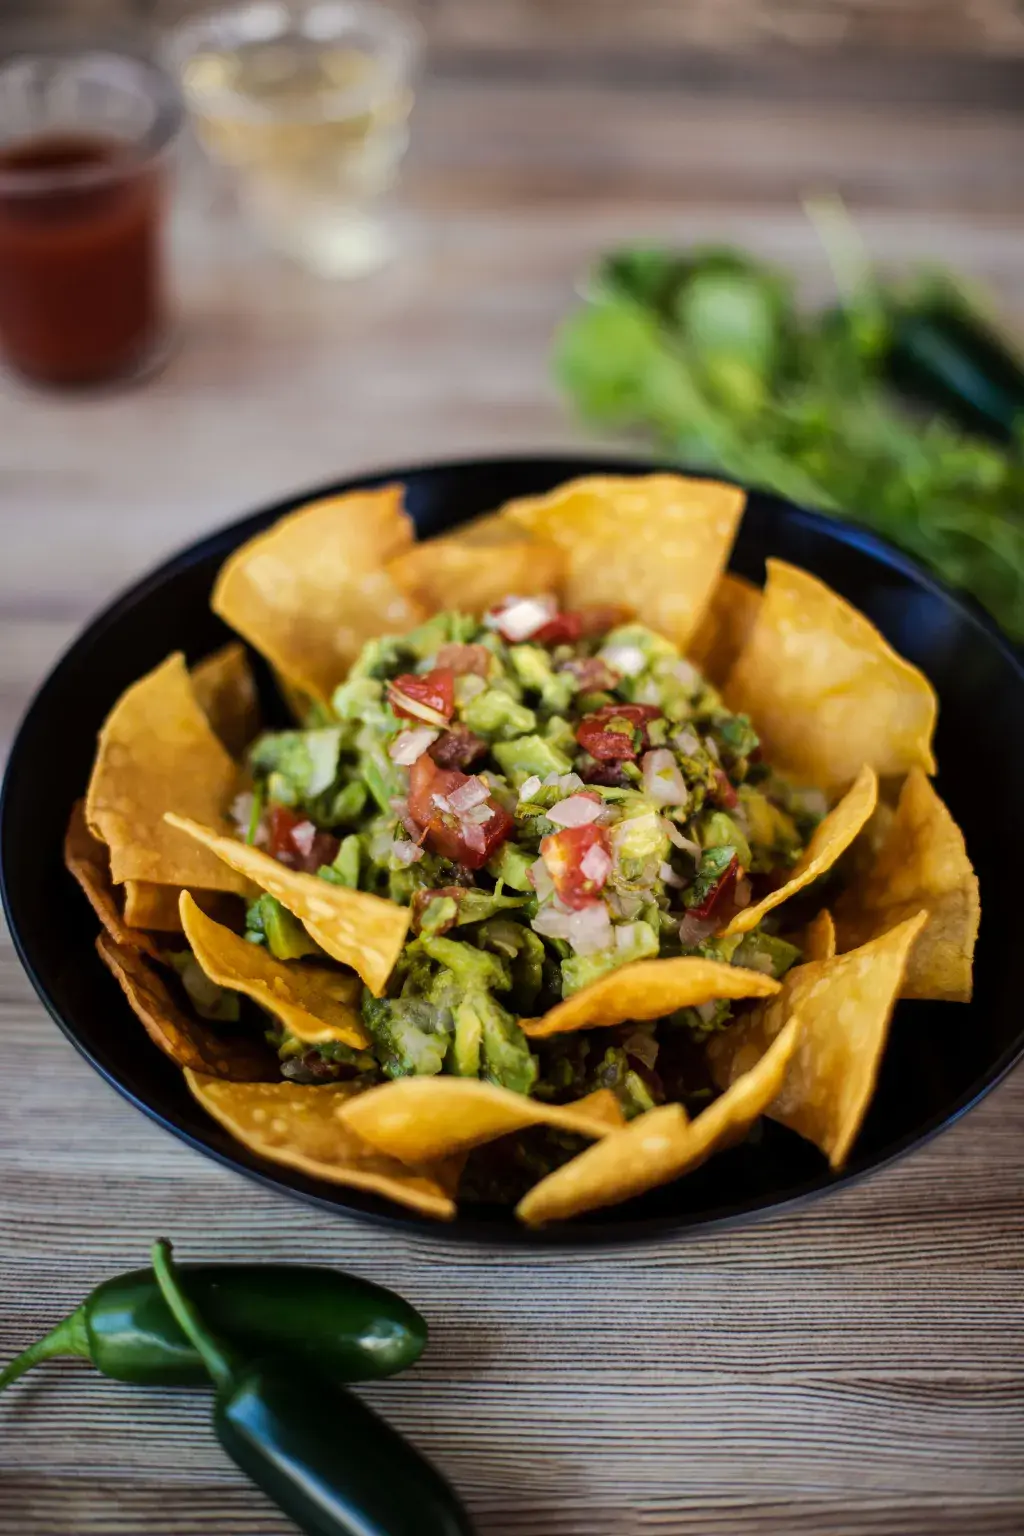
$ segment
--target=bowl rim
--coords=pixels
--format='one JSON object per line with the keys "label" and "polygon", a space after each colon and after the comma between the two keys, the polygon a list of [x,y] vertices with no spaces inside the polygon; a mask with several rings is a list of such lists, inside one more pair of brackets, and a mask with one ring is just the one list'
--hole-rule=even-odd
{"label": "bowl rim", "polygon": [[[220,1129],[210,1120],[211,1139],[197,1134],[136,1092],[96,1055],[58,1005],[45,978],[32,961],[16,916],[17,898],[10,885],[6,856],[12,789],[26,737],[80,653],[167,580],[216,553],[225,542],[224,558],[246,538],[309,501],[394,481],[405,484],[435,474],[512,472],[525,466],[550,469],[566,480],[587,474],[689,473],[678,465],[631,456],[569,451],[536,453],[527,451],[422,461],[409,466],[366,471],[291,494],[223,524],[175,552],[124,589],[90,619],[61,652],[31,696],[15,730],[0,790],[0,900],[15,951],[38,997],[59,1029],[91,1067],[130,1104],[193,1150],[283,1196],[296,1197],[317,1208],[441,1244],[465,1244],[504,1249],[540,1248],[583,1251],[602,1246],[635,1246],[669,1238],[677,1241],[794,1211],[832,1189],[854,1186],[934,1139],[998,1086],[1024,1055],[1024,1031],[952,1102],[864,1165],[836,1173],[826,1169],[781,1198],[768,1193],[734,1202],[690,1222],[669,1212],[631,1220],[602,1218],[584,1223],[562,1222],[539,1228],[457,1214],[450,1223],[439,1222],[364,1191],[316,1180],[284,1165],[265,1164],[240,1143],[238,1152],[224,1150],[213,1138]],[[1024,656],[969,595],[957,592],[882,537],[855,523],[811,510],[756,487],[751,493],[785,508],[811,529],[857,549],[929,591],[981,633],[1024,685]]]}

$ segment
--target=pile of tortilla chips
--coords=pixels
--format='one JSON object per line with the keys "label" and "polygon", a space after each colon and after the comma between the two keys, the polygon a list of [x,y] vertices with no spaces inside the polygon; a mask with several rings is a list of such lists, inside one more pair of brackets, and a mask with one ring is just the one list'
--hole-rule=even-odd
{"label": "pile of tortilla chips", "polygon": [[[322,711],[366,639],[407,629],[445,607],[481,613],[508,594],[554,593],[567,608],[597,605],[635,615],[682,647],[736,709],[750,714],[770,764],[832,805],[785,884],[732,919],[725,934],[747,933],[768,912],[802,891],[802,962],[779,983],[760,973],[697,958],[641,960],[612,972],[522,1027],[532,1039],[662,1017],[681,1007],[739,998],[736,1020],[707,1045],[708,1070],[722,1091],[692,1121],[681,1104],[663,1104],[628,1123],[609,1089],[556,1106],[472,1078],[410,1077],[366,1089],[284,1082],[259,1026],[217,1024],[195,1014],[177,978],[182,954],[227,995],[247,998],[303,1042],[370,1049],[359,1006],[363,984],[379,997],[408,937],[408,909],[289,869],[236,836],[227,812],[245,782],[243,752],[260,727],[255,689],[243,646],[233,643],[188,670],[180,653],[169,657],[120,696],[100,732],[92,778],[68,825],[65,859],[103,926],[97,947],[153,1042],[184,1069],[191,1092],[228,1133],[260,1158],[390,1198],[436,1218],[453,1217],[464,1159],[474,1147],[542,1125],[591,1142],[532,1188],[517,1208],[526,1223],[546,1223],[619,1202],[684,1175],[766,1116],[814,1143],[836,1169],[848,1158],[872,1095],[898,997],[969,1001],[979,893],[962,835],[931,784],[936,698],[927,678],[893,651],[871,623],[816,577],[771,559],[764,590],[725,570],[746,499],[735,487],[671,475],[590,477],[508,506],[440,538],[418,543],[398,485],[347,494],[302,507],[238,549],[223,567],[213,597],[214,610],[272,665],[284,695],[300,715],[314,702]],[[317,958],[283,963],[242,937],[242,897],[268,891],[306,928]],[[844,855],[849,877],[832,913],[806,908],[819,880]]]}

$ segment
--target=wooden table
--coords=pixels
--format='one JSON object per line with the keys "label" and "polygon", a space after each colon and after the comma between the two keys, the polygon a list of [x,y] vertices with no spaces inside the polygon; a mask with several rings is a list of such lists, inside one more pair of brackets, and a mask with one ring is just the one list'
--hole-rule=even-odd
{"label": "wooden table", "polygon": [[[45,1330],[101,1277],[141,1262],[151,1237],[169,1231],[187,1256],[326,1260],[396,1286],[426,1310],[433,1328],[430,1355],[412,1375],[366,1393],[459,1484],[485,1536],[868,1536],[1009,1535],[1024,1528],[1024,1080],[1020,1071],[952,1131],[894,1168],[807,1210],[736,1231],[604,1254],[476,1252],[333,1219],[262,1191],[179,1145],[119,1099],[75,1054],[44,1015],[8,946],[0,952],[0,1358]],[[794,105],[587,86],[446,80],[421,106],[406,201],[420,221],[413,254],[386,279],[348,292],[280,270],[189,197],[177,234],[183,339],[165,374],[137,392],[72,402],[8,392],[0,398],[0,711],[5,737],[51,661],[93,611],[167,552],[256,504],[361,468],[453,454],[580,445],[545,374],[548,339],[588,258],[608,244],[641,236],[738,239],[796,266],[811,291],[826,285],[823,263],[797,206],[802,191],[836,185],[850,198],[873,253],[895,261],[926,254],[970,270],[1024,317],[1024,120],[1013,114],[804,100]],[[0,1402],[0,1532],[24,1536],[286,1536],[284,1521],[219,1454],[200,1398],[116,1387],[72,1364],[40,1372]]]}

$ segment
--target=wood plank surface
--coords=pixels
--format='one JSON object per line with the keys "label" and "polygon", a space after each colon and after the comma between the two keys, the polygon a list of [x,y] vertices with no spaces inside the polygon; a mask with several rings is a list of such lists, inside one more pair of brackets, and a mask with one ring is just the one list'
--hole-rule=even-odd
{"label": "wood plank surface", "polygon": [[[109,1090],[48,1022],[6,941],[0,953],[0,1359],[45,1330],[102,1277],[142,1262],[150,1238],[167,1231],[187,1256],[330,1261],[399,1288],[429,1315],[432,1347],[416,1371],[365,1395],[453,1477],[486,1536],[1003,1536],[1024,1529],[1024,1074],[1018,1072],[948,1133],[891,1169],[808,1209],[739,1230],[605,1253],[469,1250],[330,1217],[254,1187],[173,1141]],[[33,395],[7,382],[0,396],[0,735],[8,741],[34,686],[86,618],[166,553],[255,504],[364,468],[454,454],[575,447],[586,440],[565,415],[545,371],[550,336],[588,260],[606,245],[638,237],[739,240],[794,266],[810,294],[826,290],[825,268],[797,205],[802,191],[836,185],[848,196],[874,254],[895,265],[923,254],[948,261],[988,283],[1009,315],[1024,323],[1024,118],[1010,111],[739,103],[668,92],[448,80],[426,93],[404,197],[409,229],[403,263],[361,288],[331,288],[280,267],[250,247],[196,171],[187,173],[174,241],[181,342],[167,370],[139,391],[73,400]],[[213,1443],[202,1397],[117,1387],[75,1362],[40,1371],[0,1400],[0,1533],[29,1536],[290,1536],[285,1522],[233,1469]]]}

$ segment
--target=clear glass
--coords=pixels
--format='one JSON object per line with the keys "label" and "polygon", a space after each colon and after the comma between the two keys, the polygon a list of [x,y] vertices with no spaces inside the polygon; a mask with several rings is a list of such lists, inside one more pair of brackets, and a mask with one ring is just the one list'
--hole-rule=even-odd
{"label": "clear glass", "polygon": [[13,51],[0,64],[0,349],[9,365],[30,378],[53,385],[86,385],[148,373],[167,349],[167,315],[161,267],[161,239],[166,200],[166,159],[183,117],[174,81],[145,58],[98,49],[76,51],[46,46]]}
{"label": "clear glass", "polygon": [[240,205],[265,242],[280,253],[325,276],[351,278],[377,269],[393,255],[394,241],[384,202],[394,185],[408,143],[413,79],[419,52],[419,32],[411,22],[371,0],[256,0],[249,4],[218,11],[184,26],[171,44],[186,102],[200,141],[214,161],[233,170]]}

